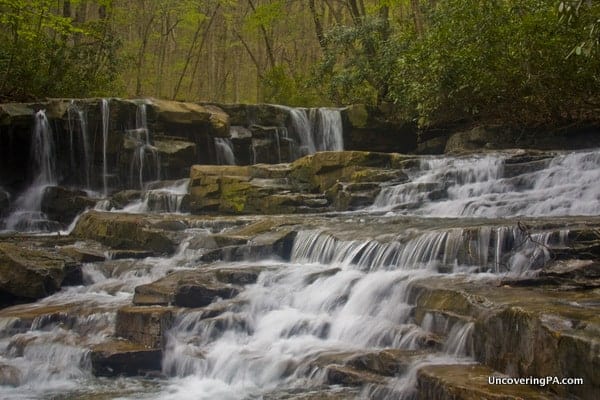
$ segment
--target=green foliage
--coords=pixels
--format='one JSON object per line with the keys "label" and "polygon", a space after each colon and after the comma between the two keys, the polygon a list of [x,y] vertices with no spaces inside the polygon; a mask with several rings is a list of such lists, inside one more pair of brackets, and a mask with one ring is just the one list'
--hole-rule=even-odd
{"label": "green foliage", "polygon": [[276,21],[280,20],[284,14],[283,13],[284,0],[274,0],[274,1],[256,6],[255,11],[247,16],[245,20],[245,28],[249,30],[257,30],[260,28],[268,28]]}
{"label": "green foliage", "polygon": [[0,97],[12,99],[51,96],[79,96],[116,91],[117,74],[116,51],[120,42],[110,30],[106,21],[95,21],[77,25],[68,17],[64,17],[54,9],[56,2],[48,0],[25,1],[21,0],[0,0]]}
{"label": "green foliage", "polygon": [[277,66],[266,73],[262,82],[264,89],[264,101],[270,103],[301,107],[320,106],[327,105],[327,100],[311,85],[306,77],[302,76],[295,76],[289,72],[282,66]]}
{"label": "green foliage", "polygon": [[574,54],[579,56],[583,55],[588,57],[597,55],[600,48],[600,4],[596,1],[573,0],[559,1],[558,9],[562,21],[567,24],[585,32],[584,39],[574,45],[570,55]]}
{"label": "green foliage", "polygon": [[431,26],[422,41],[416,42],[408,52],[400,57],[395,93],[396,101],[413,105],[422,124],[465,118],[500,118],[513,122],[541,123],[574,117],[585,101],[596,95],[600,88],[598,80],[599,65],[597,59],[569,60],[565,58],[570,42],[579,35],[578,31],[558,23],[556,3],[551,0],[528,1],[524,0],[500,1],[448,0],[439,3],[431,17]]}
{"label": "green foliage", "polygon": [[328,96],[337,104],[363,103],[370,104],[388,100],[389,86],[393,78],[395,62],[399,55],[403,46],[402,42],[389,37],[387,22],[378,17],[366,16],[359,25],[343,26],[338,26],[332,29],[326,36],[327,47],[322,61],[318,66],[315,81],[326,89]]}

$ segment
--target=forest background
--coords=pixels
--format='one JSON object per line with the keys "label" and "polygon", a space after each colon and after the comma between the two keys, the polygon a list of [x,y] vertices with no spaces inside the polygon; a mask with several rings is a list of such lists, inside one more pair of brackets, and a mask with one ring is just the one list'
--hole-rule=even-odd
{"label": "forest background", "polygon": [[551,125],[598,119],[600,104],[600,3],[596,0],[172,0],[0,0],[0,101],[25,101],[48,97],[154,97],[192,101],[239,102],[267,102],[298,106],[365,104],[393,110],[400,117],[417,122],[421,127],[434,126],[458,120],[485,121],[533,125]]}

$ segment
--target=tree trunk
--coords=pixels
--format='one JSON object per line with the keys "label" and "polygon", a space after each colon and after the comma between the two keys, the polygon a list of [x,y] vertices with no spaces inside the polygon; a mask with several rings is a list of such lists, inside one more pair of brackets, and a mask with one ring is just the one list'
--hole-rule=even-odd
{"label": "tree trunk", "polygon": [[[267,55],[269,63],[271,69],[275,68],[276,64],[275,59],[270,41],[269,37],[265,28],[262,24],[260,28],[260,29],[262,33],[266,48]],[[254,13],[256,9],[252,1],[253,0],[247,0],[249,5],[251,8]]]}
{"label": "tree trunk", "polygon": [[314,22],[316,35],[320,46],[325,52],[326,48],[326,44],[324,35],[323,31],[323,27],[321,22],[320,17],[317,12],[315,4],[315,0],[309,0],[309,6]]}

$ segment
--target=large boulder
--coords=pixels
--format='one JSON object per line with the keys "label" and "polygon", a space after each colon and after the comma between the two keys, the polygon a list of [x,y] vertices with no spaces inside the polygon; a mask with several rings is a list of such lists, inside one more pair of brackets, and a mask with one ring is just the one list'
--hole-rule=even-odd
{"label": "large boulder", "polygon": [[6,306],[16,302],[33,301],[47,296],[59,290],[63,284],[70,280],[77,280],[76,276],[81,274],[80,265],[65,256],[61,256],[55,253],[39,249],[35,249],[12,243],[5,242],[0,244],[0,306]]}
{"label": "large boulder", "polygon": [[78,221],[72,233],[76,237],[93,240],[115,249],[134,250],[147,250],[157,255],[173,253],[176,248],[176,240],[170,235],[170,231],[164,229],[166,225],[160,223],[164,220],[158,216],[155,220],[141,219],[134,215],[94,212],[89,212],[82,215]]}
{"label": "large boulder", "polygon": [[303,187],[312,192],[316,192],[323,193],[339,181],[347,181],[351,182],[356,179],[360,179],[361,173],[365,168],[380,168],[385,169],[396,168],[405,157],[398,154],[392,154],[371,152],[351,151],[344,151],[340,152],[321,152],[301,158],[292,163],[292,168],[290,176],[298,186]]}
{"label": "large boulder", "polygon": [[197,162],[197,148],[196,144],[188,141],[171,139],[164,137],[159,138],[155,137],[154,144],[158,152],[161,165],[160,171],[162,179],[178,179],[188,177],[190,166]]}
{"label": "large boulder", "polygon": [[175,101],[153,99],[147,104],[156,122],[156,127],[158,131],[163,131],[166,135],[193,138],[199,134],[204,134],[216,137],[229,137],[229,116],[221,109],[214,105],[203,105],[195,103],[191,103]]}

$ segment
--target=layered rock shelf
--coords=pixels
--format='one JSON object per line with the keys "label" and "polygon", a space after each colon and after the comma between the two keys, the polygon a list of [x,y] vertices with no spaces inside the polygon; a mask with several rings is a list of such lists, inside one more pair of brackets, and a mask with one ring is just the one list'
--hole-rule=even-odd
{"label": "layered rock shelf", "polygon": [[[316,399],[595,399],[600,391],[600,199],[596,189],[600,173],[600,153],[594,150],[575,152],[512,149],[436,157],[389,152],[421,146],[410,124],[392,134],[396,148],[375,140],[367,152],[352,150],[356,144],[389,127],[373,111],[358,105],[341,110],[289,108],[271,105],[227,105],[97,99],[0,106],[2,166],[0,257],[0,398],[50,398],[60,386],[64,398],[177,398],[189,393],[207,393],[214,398]],[[312,124],[312,134],[334,120],[341,123],[346,151],[324,151],[321,141],[301,135],[296,117]],[[429,137],[430,145],[461,152],[480,140],[479,133]],[[548,378],[574,378],[583,382],[512,385],[489,383],[494,378]],[[27,168],[24,151],[34,139],[43,144],[32,168]],[[6,150],[9,136],[19,151]]]}

